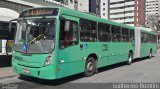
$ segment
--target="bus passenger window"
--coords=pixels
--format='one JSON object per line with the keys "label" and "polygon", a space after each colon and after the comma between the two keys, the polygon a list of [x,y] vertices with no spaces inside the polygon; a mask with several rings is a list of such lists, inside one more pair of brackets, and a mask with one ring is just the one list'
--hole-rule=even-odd
{"label": "bus passenger window", "polygon": [[117,26],[112,26],[112,30],[111,28],[112,32],[112,42],[121,42],[121,28]]}
{"label": "bus passenger window", "polygon": [[129,32],[130,32],[129,34],[130,38],[129,36],[129,42],[134,42],[134,30],[131,29]]}
{"label": "bus passenger window", "polygon": [[60,24],[60,39],[59,37],[60,41],[59,44],[60,48],[64,48],[69,46],[76,45],[78,42],[78,26],[76,22],[72,21],[66,21],[62,20]]}
{"label": "bus passenger window", "polygon": [[122,28],[122,42],[129,42],[129,30],[126,28]]}
{"label": "bus passenger window", "polygon": [[109,42],[111,40],[110,35],[110,25],[99,23],[98,26],[98,31],[99,41],[102,42]]}
{"label": "bus passenger window", "polygon": [[80,40],[84,42],[96,42],[97,40],[97,23],[92,21],[85,20],[81,20],[80,23],[80,29],[81,27],[80,34]]}

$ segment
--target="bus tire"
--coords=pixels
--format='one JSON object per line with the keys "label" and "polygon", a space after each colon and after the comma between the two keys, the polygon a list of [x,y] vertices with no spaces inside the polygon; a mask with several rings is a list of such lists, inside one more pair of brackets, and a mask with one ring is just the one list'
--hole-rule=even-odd
{"label": "bus tire", "polygon": [[95,74],[97,68],[96,67],[96,61],[94,57],[89,57],[86,62],[85,66],[85,70],[84,75],[87,77],[91,76]]}
{"label": "bus tire", "polygon": [[130,65],[132,64],[133,56],[133,54],[131,53],[129,53],[128,56],[127,64]]}
{"label": "bus tire", "polygon": [[22,79],[26,78],[26,76],[22,74],[21,75],[20,73],[19,78]]}

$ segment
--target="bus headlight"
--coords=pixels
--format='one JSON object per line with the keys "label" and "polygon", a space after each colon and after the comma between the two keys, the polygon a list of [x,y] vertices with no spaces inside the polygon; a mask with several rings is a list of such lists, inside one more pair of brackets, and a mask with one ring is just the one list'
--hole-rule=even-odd
{"label": "bus headlight", "polygon": [[44,65],[45,66],[47,66],[51,64],[52,63],[52,59],[53,57],[51,53],[46,59]]}

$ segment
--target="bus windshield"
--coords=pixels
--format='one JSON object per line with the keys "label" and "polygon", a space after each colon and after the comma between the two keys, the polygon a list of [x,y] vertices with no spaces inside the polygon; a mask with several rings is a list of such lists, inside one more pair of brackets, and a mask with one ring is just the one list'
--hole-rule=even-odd
{"label": "bus windshield", "polygon": [[13,46],[13,50],[24,53],[48,53],[52,52],[54,48],[55,32],[55,21],[52,17],[52,19],[41,18],[39,19],[24,19],[18,20],[17,27],[16,35],[15,40],[15,45]]}

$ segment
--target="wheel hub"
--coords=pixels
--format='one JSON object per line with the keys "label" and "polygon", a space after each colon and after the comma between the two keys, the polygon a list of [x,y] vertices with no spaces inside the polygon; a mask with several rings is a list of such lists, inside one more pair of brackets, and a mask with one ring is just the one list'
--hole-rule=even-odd
{"label": "wheel hub", "polygon": [[93,71],[94,66],[92,62],[88,62],[87,67],[88,72],[89,71]]}
{"label": "wheel hub", "polygon": [[132,62],[132,58],[130,56],[129,58],[129,62]]}

